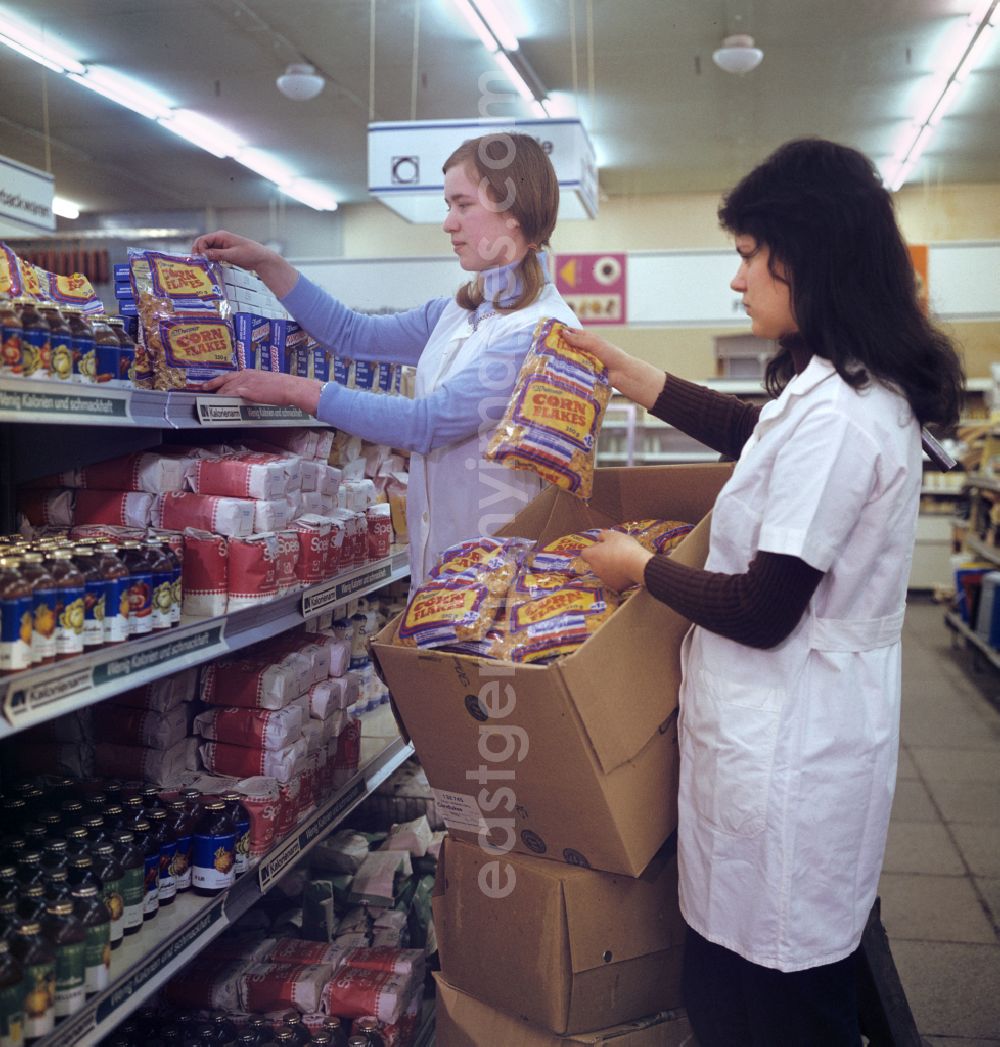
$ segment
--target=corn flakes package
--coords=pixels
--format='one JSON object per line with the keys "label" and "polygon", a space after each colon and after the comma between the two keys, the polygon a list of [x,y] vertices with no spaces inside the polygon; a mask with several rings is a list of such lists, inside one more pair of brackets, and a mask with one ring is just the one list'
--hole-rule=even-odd
{"label": "corn flakes package", "polygon": [[519,592],[517,581],[507,599],[505,655],[509,660],[521,663],[545,662],[577,650],[610,616],[619,604],[617,594],[601,584],[590,584],[585,579],[573,579],[543,595]]}
{"label": "corn flakes package", "polygon": [[563,324],[549,317],[539,322],[523,364],[505,416],[493,434],[485,452],[485,459],[497,461],[510,468],[530,470],[552,483],[583,499],[591,496],[598,433],[611,390],[606,367],[592,355],[572,349],[562,338]]}
{"label": "corn flakes package", "polygon": [[614,526],[611,530],[623,532],[635,538],[649,551],[658,554],[669,554],[693,528],[693,524],[680,521],[668,520],[644,519],[636,521],[630,521]]}
{"label": "corn flakes package", "polygon": [[237,368],[236,345],[229,304],[225,295],[220,267],[204,258],[195,256],[180,256],[129,248],[130,279],[140,318],[141,344],[144,350],[143,376],[147,366],[152,373],[152,386],[156,389],[196,389],[204,382],[220,374]]}
{"label": "corn flakes package", "polygon": [[443,552],[429,574],[430,578],[446,578],[460,576],[469,576],[484,582],[496,596],[502,596],[513,582],[521,563],[530,550],[533,543],[529,539],[482,536],[462,542],[450,547]]}
{"label": "corn flakes package", "polygon": [[47,296],[47,287],[43,288],[38,272],[33,264],[25,259],[18,256],[17,261],[19,268],[22,290],[21,294],[38,301],[44,300]]}
{"label": "corn flakes package", "polygon": [[0,298],[14,298],[20,296],[22,292],[21,272],[18,256],[6,243],[0,243]]}
{"label": "corn flakes package", "polygon": [[48,299],[60,305],[69,305],[81,308],[84,313],[90,315],[104,312],[103,303],[86,276],[81,273],[74,273],[68,276],[59,275],[37,267],[36,271],[40,284]]}
{"label": "corn flakes package", "polygon": [[591,570],[584,560],[580,558],[581,551],[598,541],[600,530],[595,528],[559,537],[536,550],[530,557],[528,562],[533,571],[540,572],[544,571],[580,575],[590,574]]}
{"label": "corn flakes package", "polygon": [[497,598],[488,585],[471,573],[446,578],[433,578],[418,587],[407,606],[398,629],[398,638],[401,645],[428,649],[483,639],[494,623],[498,606]]}

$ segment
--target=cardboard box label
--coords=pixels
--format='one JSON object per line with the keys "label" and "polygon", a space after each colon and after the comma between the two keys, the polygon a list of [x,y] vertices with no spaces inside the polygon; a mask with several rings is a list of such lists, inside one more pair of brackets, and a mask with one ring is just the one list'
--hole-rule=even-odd
{"label": "cardboard box label", "polygon": [[449,830],[477,833],[488,831],[488,827],[474,795],[433,789],[436,810]]}

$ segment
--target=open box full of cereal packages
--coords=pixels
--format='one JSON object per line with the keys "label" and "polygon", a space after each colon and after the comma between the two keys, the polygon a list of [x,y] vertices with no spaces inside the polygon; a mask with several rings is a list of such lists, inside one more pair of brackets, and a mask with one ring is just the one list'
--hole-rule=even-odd
{"label": "open box full of cereal packages", "polygon": [[[536,854],[637,877],[676,826],[676,720],[680,646],[689,623],[643,590],[628,599],[575,651],[544,664],[522,663],[399,645],[399,616],[376,635],[371,648],[392,696],[401,727],[413,741],[450,832],[462,838],[487,841],[498,850]],[[587,503],[551,486],[504,527],[504,534],[546,542],[573,532],[651,517],[701,522],[670,554],[681,563],[701,567],[707,553],[708,521],[704,519],[732,468],[726,464],[597,469],[593,497]]]}

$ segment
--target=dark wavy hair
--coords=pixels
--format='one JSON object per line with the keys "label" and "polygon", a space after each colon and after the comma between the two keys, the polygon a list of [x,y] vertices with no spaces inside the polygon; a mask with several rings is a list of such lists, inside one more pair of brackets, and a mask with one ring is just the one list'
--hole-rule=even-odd
{"label": "dark wavy hair", "polygon": [[[516,219],[530,247],[519,266],[524,288],[515,301],[505,307],[493,302],[498,312],[513,312],[534,302],[542,291],[545,281],[542,266],[535,252],[549,246],[558,215],[559,197],[558,181],[551,162],[539,143],[528,134],[499,132],[466,141],[448,157],[443,166],[444,173],[456,165],[463,165],[496,206]],[[456,296],[459,306],[472,311],[484,301],[481,280],[473,280],[460,288]]]}
{"label": "dark wavy hair", "polygon": [[[862,388],[874,377],[901,389],[920,423],[949,427],[958,421],[964,382],[961,361],[950,339],[931,323],[919,300],[917,283],[910,255],[897,224],[892,200],[871,160],[859,151],[823,139],[803,138],[784,144],[741,180],[722,200],[718,213],[721,227],[735,235],[745,235],[768,247],[772,275],[780,262],[789,283],[794,316],[805,349],[829,360],[851,387]],[[783,344],[767,366],[765,380],[769,393],[776,396],[795,373],[790,345]]]}

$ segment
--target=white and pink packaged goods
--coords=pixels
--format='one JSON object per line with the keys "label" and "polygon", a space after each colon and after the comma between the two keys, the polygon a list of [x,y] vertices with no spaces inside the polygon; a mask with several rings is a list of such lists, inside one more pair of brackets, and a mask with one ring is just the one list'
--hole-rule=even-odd
{"label": "white and pink packaged goods", "polygon": [[296,573],[299,554],[299,535],[295,530],[289,529],[277,531],[277,551],[275,567],[277,594],[282,595],[297,588],[300,584]]}
{"label": "white and pink packaged goods", "polygon": [[254,532],[255,503],[251,500],[220,496],[198,494],[191,492],[169,492],[161,497],[157,526],[172,530],[185,530],[189,528],[230,536],[246,536]]}
{"label": "white and pink packaged goods", "polygon": [[264,658],[211,663],[202,673],[201,699],[208,704],[249,708],[282,709],[305,690],[301,686],[301,665],[276,663]]}
{"label": "white and pink packaged goods", "polygon": [[185,616],[198,617],[213,617],[226,614],[228,606],[228,545],[225,537],[205,531],[189,529],[184,532],[185,552],[183,567],[183,612]]}
{"label": "white and pink packaged goods", "polygon": [[302,736],[303,720],[301,708],[291,705],[283,709],[277,710],[225,707],[210,709],[198,714],[194,721],[193,731],[204,739],[253,748],[275,750],[285,748]]}
{"label": "white and pink packaged goods", "polygon": [[241,538],[230,538],[228,544],[228,608],[230,612],[270,601],[278,595],[277,568],[279,542],[277,534],[267,533]]}
{"label": "white and pink packaged goods", "polygon": [[250,816],[249,852],[253,857],[262,854],[271,848],[278,838],[279,811],[281,803],[281,787],[276,779],[263,776],[252,776],[236,783],[235,788],[242,796],[242,804]]}
{"label": "white and pink packaged goods", "polygon": [[159,497],[151,493],[96,489],[82,489],[77,491],[73,513],[73,522],[77,524],[105,524],[132,527],[148,527],[155,519]]}
{"label": "white and pink packaged goods", "polygon": [[328,576],[328,569],[331,523],[329,519],[313,514],[305,514],[294,521],[292,527],[299,535],[299,555],[295,574],[301,583],[312,584],[325,580]]}
{"label": "white and pink packaged goods", "polygon": [[253,1013],[263,1013],[294,1008],[301,1013],[318,1012],[324,986],[331,976],[332,965],[318,963],[310,966],[272,963],[255,963],[244,969],[238,981],[238,992],[244,1010]]}
{"label": "white and pink packaged goods", "polygon": [[259,749],[213,742],[205,742],[198,747],[198,752],[205,767],[210,773],[239,778],[254,776],[272,777],[281,782],[288,782],[294,777],[302,773],[306,756],[306,741],[300,738],[286,747],[278,750]]}
{"label": "white and pink packaged goods", "polygon": [[284,458],[280,455],[246,451],[241,453],[195,461],[189,481],[192,490],[198,493],[251,499],[270,500],[283,498],[288,489],[288,472]]}
{"label": "white and pink packaged goods", "polygon": [[366,511],[367,523],[367,551],[369,560],[375,560],[388,557],[391,548],[393,535],[390,506],[386,503],[379,503],[369,507]]}

